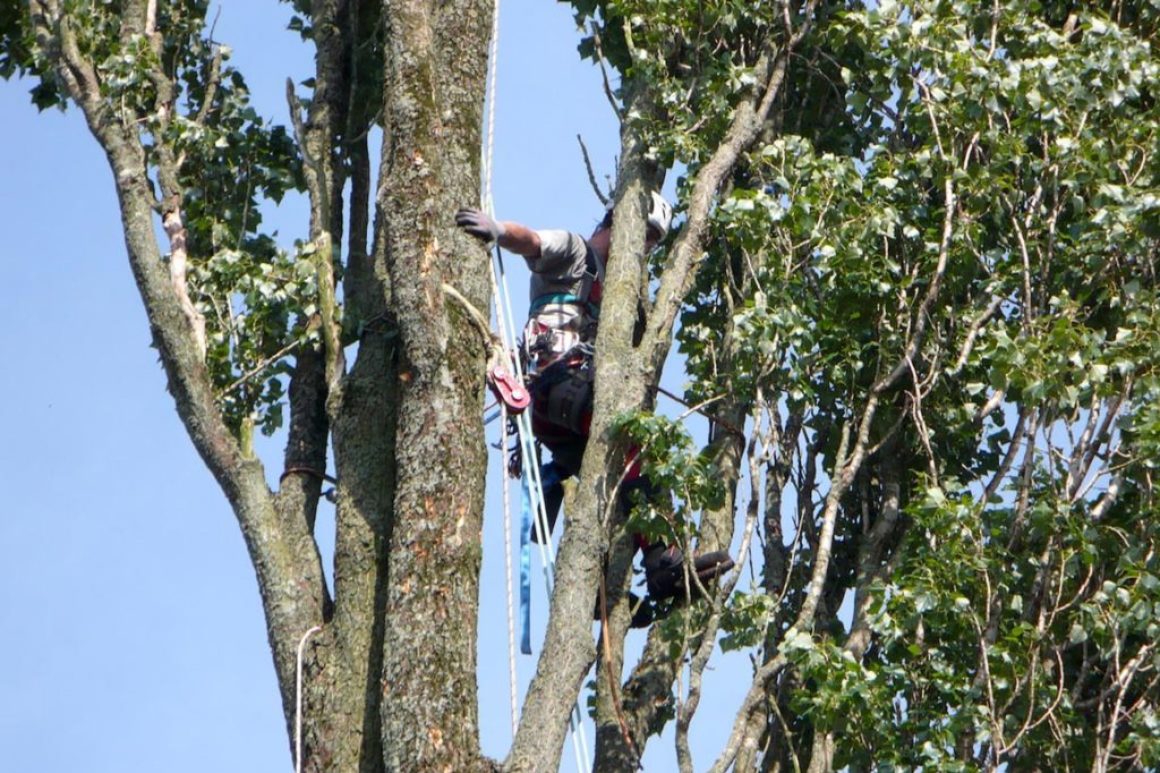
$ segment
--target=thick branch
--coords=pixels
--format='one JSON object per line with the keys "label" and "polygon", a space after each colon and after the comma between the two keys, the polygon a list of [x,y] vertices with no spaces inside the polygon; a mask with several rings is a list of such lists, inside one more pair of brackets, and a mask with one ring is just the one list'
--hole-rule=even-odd
{"label": "thick branch", "polygon": [[803,21],[797,31],[778,50],[776,41],[770,39],[753,71],[761,74],[762,88],[750,94],[737,106],[728,132],[707,163],[697,172],[688,201],[687,222],[668,256],[642,345],[652,378],[657,381],[671,345],[672,332],[680,307],[693,283],[708,234],[708,220],[714,200],[724,183],[729,180],[738,161],[757,139],[772,106],[781,91],[790,57],[810,29],[818,0],[810,0],[803,12]]}
{"label": "thick branch", "polygon": [[260,462],[246,458],[220,415],[194,324],[186,313],[155,238],[153,195],[145,151],[135,123],[109,109],[103,100],[92,63],[83,59],[67,20],[61,16],[56,2],[38,2],[34,11],[37,35],[54,58],[72,99],[81,107],[92,133],[105,152],[115,180],[130,265],[149,320],[154,346],[158,351],[178,413],[194,445],[223,490],[235,511],[258,576],[272,648],[286,707],[292,707],[295,649],[300,634],[322,618],[321,570],[306,523],[280,520]]}
{"label": "thick branch", "polygon": [[614,416],[646,406],[645,378],[638,359],[631,354],[643,258],[645,222],[646,173],[641,151],[630,129],[622,130],[622,162],[596,349],[595,370],[598,375],[590,436],[579,478],[585,482],[567,508],[565,528],[556,567],[556,581],[544,650],[526,699],[522,720],[509,763],[518,770],[555,768],[564,737],[566,721],[584,677],[596,656],[589,619],[607,548],[611,524],[603,522],[602,515],[609,507],[623,464],[625,448],[611,433]]}

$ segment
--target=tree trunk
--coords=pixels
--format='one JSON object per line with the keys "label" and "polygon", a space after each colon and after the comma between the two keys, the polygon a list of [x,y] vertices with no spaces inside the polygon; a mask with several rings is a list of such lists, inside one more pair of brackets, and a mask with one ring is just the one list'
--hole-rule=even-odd
{"label": "tree trunk", "polygon": [[399,330],[395,459],[397,469],[383,645],[382,736],[387,769],[403,770],[421,760],[427,769],[456,771],[487,768],[479,754],[476,673],[476,632],[486,451],[482,438],[482,379],[486,350],[468,312],[442,288],[448,283],[478,309],[487,309],[489,298],[485,252],[452,224],[455,209],[478,200],[480,130],[491,5],[477,0],[442,5],[420,0],[387,0],[384,5],[387,29],[385,92],[385,137],[380,174],[378,227],[384,231],[385,264],[390,276],[392,313]]}
{"label": "tree trunk", "polygon": [[[386,0],[314,0],[307,13],[317,51],[315,89],[305,121],[293,90],[290,97],[311,203],[311,245],[319,289],[320,349],[299,348],[290,380],[289,437],[279,491],[270,491],[262,464],[224,418],[206,363],[205,322],[189,298],[186,263],[186,241],[180,176],[186,156],[165,130],[178,108],[178,73],[160,53],[187,40],[166,40],[162,14],[182,12],[147,0],[68,15],[57,0],[39,0],[30,6],[29,22],[67,94],[80,106],[114,173],[131,264],[179,413],[195,446],[234,507],[256,571],[292,746],[298,701],[297,654],[305,633],[318,626],[304,649],[302,768],[313,771],[371,771],[408,769],[465,770],[487,768],[479,753],[475,657],[485,462],[481,417],[485,343],[466,311],[443,291],[448,284],[478,310],[490,303],[484,252],[453,226],[453,211],[478,200],[480,130],[492,5],[478,0]],[[381,70],[364,59],[371,50],[381,51],[384,140],[373,254],[366,250],[369,167],[364,139],[375,111],[360,103]],[[328,436],[335,450],[338,503],[333,597],[326,585],[313,528],[325,470]],[[138,60],[147,78],[132,100],[108,98],[101,58],[139,40],[148,40],[157,56]],[[351,212],[350,267],[344,289],[350,303],[347,331],[358,331],[357,359],[347,373],[335,290],[346,211]],[[95,19],[114,30],[94,53],[84,36]],[[196,120],[213,120],[212,83]],[[156,237],[157,211],[163,214],[170,258]],[[349,207],[342,196],[349,169],[355,177]]]}

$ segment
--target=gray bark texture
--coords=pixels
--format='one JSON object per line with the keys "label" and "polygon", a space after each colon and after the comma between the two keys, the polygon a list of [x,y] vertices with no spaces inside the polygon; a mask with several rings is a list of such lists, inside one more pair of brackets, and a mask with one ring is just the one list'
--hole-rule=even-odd
{"label": "gray bark texture", "polygon": [[[289,383],[289,431],[280,486],[272,492],[262,465],[223,419],[205,361],[205,331],[185,287],[184,193],[178,181],[183,157],[161,137],[146,136],[142,115],[103,96],[100,69],[58,0],[36,0],[28,20],[69,98],[79,106],[110,164],[118,196],[128,254],[175,405],[192,441],[234,508],[256,572],[291,744],[295,717],[297,648],[306,632],[320,626],[305,647],[303,766],[306,771],[456,770],[491,769],[479,752],[475,652],[485,459],[481,422],[484,349],[464,310],[441,289],[447,283],[477,309],[490,303],[484,250],[454,229],[450,214],[478,199],[480,129],[492,4],[478,0],[315,0],[308,9],[317,51],[314,93],[305,111],[290,88],[290,100],[311,206],[310,232],[320,291],[321,348],[297,350]],[[327,587],[313,532],[330,442],[334,446],[338,511],[333,590]],[[161,52],[166,30],[158,26],[157,3],[141,0],[114,9],[122,43],[141,34]],[[372,194],[365,132],[379,119],[385,127],[372,247],[366,238]],[[157,98],[151,119],[164,124],[176,106],[176,84],[159,57],[148,77]],[[336,315],[336,270],[342,267],[348,305],[345,334]],[[348,369],[344,347],[358,340],[357,357]],[[159,215],[170,244],[157,242]],[[350,175],[353,183],[349,202],[342,194]],[[350,234],[344,245],[344,219],[349,212]],[[380,61],[367,61],[367,51],[381,51]]]}

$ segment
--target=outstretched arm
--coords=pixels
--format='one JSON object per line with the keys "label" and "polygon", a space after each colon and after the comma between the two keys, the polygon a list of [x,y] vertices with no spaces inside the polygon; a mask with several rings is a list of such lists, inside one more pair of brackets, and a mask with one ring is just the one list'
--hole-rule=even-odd
{"label": "outstretched arm", "polygon": [[510,221],[504,221],[500,224],[504,229],[498,240],[499,245],[503,248],[527,258],[537,258],[541,256],[541,241],[538,233],[519,223]]}

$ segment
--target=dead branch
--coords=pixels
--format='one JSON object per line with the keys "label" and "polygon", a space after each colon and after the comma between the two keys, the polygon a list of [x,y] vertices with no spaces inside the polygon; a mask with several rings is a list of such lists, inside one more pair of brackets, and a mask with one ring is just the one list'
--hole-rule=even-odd
{"label": "dead branch", "polygon": [[610,201],[609,197],[600,190],[591,161],[588,150],[581,136],[578,133],[577,140],[580,146],[590,184],[599,201],[603,206],[607,207]]}

